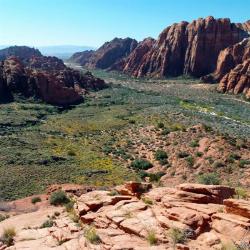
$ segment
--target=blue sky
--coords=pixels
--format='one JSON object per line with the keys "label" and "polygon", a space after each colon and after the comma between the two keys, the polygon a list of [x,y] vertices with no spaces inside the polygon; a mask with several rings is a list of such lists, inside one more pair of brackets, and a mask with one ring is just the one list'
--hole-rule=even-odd
{"label": "blue sky", "polygon": [[65,45],[63,44],[98,46],[104,42],[112,39],[115,37],[131,37],[141,40],[147,36],[157,37],[160,32],[166,27],[171,24],[183,20],[190,21],[199,17],[205,17],[211,15],[218,17],[230,17],[233,22],[242,22],[250,19],[250,0],[143,0],[0,0],[0,45],[27,45],[31,46],[50,45]]}

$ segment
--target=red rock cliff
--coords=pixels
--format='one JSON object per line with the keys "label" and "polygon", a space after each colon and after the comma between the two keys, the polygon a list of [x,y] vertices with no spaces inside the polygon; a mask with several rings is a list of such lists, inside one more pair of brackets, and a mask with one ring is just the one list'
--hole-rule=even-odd
{"label": "red rock cliff", "polygon": [[160,35],[157,41],[143,57],[141,64],[134,68],[134,65],[129,62],[131,58],[128,57],[128,63],[125,64],[125,72],[129,72],[133,75],[138,77],[147,75],[148,76],[155,76],[159,77],[171,75],[172,76],[177,76],[183,74],[187,74],[198,77],[205,75],[214,71],[216,66],[216,62],[220,51],[231,45],[241,42],[243,38],[248,36],[247,32],[235,24],[230,22],[230,19],[215,19],[212,17],[208,17],[204,19],[201,18],[190,23],[186,22],[182,22],[178,24],[174,24],[166,28]]}

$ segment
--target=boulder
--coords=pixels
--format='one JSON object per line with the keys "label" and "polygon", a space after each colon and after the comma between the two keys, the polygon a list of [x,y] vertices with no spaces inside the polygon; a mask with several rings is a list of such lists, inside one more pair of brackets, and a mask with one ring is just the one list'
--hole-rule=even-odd
{"label": "boulder", "polygon": [[143,193],[148,191],[152,188],[152,184],[150,183],[143,183],[131,181],[124,184],[125,185],[117,186],[115,189],[116,191],[122,195],[140,196]]}
{"label": "boulder", "polygon": [[228,213],[230,213],[242,216],[247,218],[250,219],[250,201],[239,199],[226,199],[228,200],[224,200],[223,203],[225,206],[225,211]]}
{"label": "boulder", "polygon": [[235,242],[243,240],[247,242],[248,241],[250,241],[250,236],[249,232],[250,224],[250,219],[238,215],[222,213],[218,213],[213,215],[212,216],[212,228],[217,232],[221,234],[226,237],[230,238],[231,240]]}
{"label": "boulder", "polygon": [[204,201],[207,199],[206,203],[215,203],[222,204],[224,199],[227,199],[232,197],[235,193],[235,189],[226,186],[214,185],[193,184],[187,184],[182,184],[176,187],[180,190],[184,192],[185,193],[179,193],[180,197],[181,195],[186,197],[187,194],[185,192],[186,192],[195,194],[206,195],[200,198],[204,199]]}

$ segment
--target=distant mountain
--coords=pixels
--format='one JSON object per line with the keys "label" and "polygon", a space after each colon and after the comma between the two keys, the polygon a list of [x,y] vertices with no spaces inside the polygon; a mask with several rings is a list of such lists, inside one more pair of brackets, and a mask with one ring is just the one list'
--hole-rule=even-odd
{"label": "distant mountain", "polygon": [[69,58],[70,57],[75,53],[80,51],[91,50],[95,49],[95,48],[87,46],[83,46],[67,45],[59,45],[57,46],[41,46],[37,47],[41,52],[43,55],[50,56],[55,56],[59,58],[64,60]]}
{"label": "distant mountain", "polygon": [[[61,59],[65,60],[69,58],[75,53],[81,51],[92,50],[96,49],[94,47],[86,46],[67,45],[58,45],[56,46],[35,46],[43,55],[48,56],[55,56]],[[12,46],[10,45],[0,45],[0,50]]]}
{"label": "distant mountain", "polygon": [[6,59],[11,56],[15,56],[17,57],[24,62],[29,60],[33,57],[41,57],[42,55],[39,50],[25,46],[12,46],[0,50],[0,61],[2,61]]}
{"label": "distant mountain", "polygon": [[120,38],[116,38],[111,41],[105,43],[105,44],[95,51],[87,50],[89,51],[78,52],[74,54],[70,57],[68,61],[74,63],[79,63],[79,64],[88,68],[94,68],[107,69],[121,62],[121,60],[128,56],[133,50],[137,47],[138,43],[137,41],[131,38],[126,38],[124,39]]}

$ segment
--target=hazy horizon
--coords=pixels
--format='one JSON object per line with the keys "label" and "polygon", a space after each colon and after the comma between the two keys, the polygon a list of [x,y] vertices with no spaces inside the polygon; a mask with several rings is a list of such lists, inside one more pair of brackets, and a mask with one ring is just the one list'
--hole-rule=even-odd
{"label": "hazy horizon", "polygon": [[21,0],[0,0],[1,7],[0,24],[0,44],[5,45],[25,45],[35,47],[66,45],[98,47],[107,41],[111,40],[115,37],[125,38],[130,37],[140,41],[149,36],[156,38],[162,30],[173,23],[179,22],[184,20],[189,22],[200,17],[214,16],[215,18],[224,17],[230,18],[232,22],[246,22],[249,18],[249,10],[250,4],[248,0],[241,0],[237,1],[223,0],[219,2],[206,2],[201,4],[194,0],[185,1],[183,0],[176,1],[146,0],[136,0],[132,2],[128,0],[76,0],[72,1],[68,0]]}

